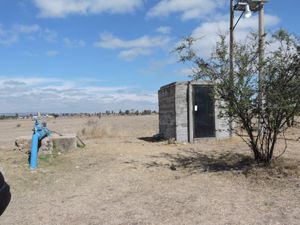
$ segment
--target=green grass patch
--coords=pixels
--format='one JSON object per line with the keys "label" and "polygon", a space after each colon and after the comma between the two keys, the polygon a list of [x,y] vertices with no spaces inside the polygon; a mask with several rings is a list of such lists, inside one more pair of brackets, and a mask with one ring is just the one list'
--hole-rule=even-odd
{"label": "green grass patch", "polygon": [[40,160],[47,163],[52,163],[54,158],[55,157],[51,154],[47,154],[49,155],[39,155],[39,160]]}

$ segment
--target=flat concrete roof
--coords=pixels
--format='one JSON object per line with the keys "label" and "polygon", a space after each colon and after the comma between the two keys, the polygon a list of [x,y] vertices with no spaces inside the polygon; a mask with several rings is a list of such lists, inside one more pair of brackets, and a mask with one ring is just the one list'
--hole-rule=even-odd
{"label": "flat concrete roof", "polygon": [[178,81],[170,83],[161,87],[160,86],[160,90],[172,87],[172,86],[181,85],[189,85],[187,84],[196,85],[213,85],[212,82],[208,81],[198,80],[194,80],[190,81]]}

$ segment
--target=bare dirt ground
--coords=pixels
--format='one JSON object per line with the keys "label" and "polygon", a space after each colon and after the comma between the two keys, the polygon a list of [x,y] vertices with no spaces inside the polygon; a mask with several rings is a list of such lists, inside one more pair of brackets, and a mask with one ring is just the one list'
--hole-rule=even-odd
{"label": "bare dirt ground", "polygon": [[[27,155],[14,150],[14,139],[19,136],[30,135],[33,122],[17,120],[0,121],[0,168],[11,187],[12,200],[7,210],[0,219],[0,225],[48,225],[149,224],[177,225],[186,224],[203,224],[207,225],[226,224],[244,224],[271,225],[280,224],[293,225],[300,224],[300,147],[297,141],[289,141],[287,153],[270,168],[253,168],[249,150],[245,144],[237,138],[225,141],[208,140],[193,144],[168,144],[168,142],[159,142],[151,137],[158,132],[158,116],[118,117],[86,118],[61,118],[48,120],[48,128],[63,133],[78,133],[83,137],[87,145],[85,148],[57,156],[54,160],[39,160],[39,167],[35,173],[28,169]],[[300,134],[300,130],[294,129],[289,132],[288,137],[293,138]]]}

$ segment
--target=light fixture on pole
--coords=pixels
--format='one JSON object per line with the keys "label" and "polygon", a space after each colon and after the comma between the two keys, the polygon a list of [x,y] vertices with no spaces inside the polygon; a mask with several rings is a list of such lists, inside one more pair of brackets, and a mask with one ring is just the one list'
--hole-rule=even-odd
{"label": "light fixture on pole", "polygon": [[245,18],[250,18],[252,15],[252,10],[251,12],[249,4],[246,4],[245,11],[244,10],[245,14]]}

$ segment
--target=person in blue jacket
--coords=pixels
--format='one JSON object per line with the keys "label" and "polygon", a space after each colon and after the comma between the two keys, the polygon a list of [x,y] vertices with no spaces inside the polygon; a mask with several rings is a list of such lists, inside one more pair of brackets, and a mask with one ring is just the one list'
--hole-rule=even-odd
{"label": "person in blue jacket", "polygon": [[11,199],[10,187],[9,186],[5,181],[3,176],[1,172],[0,173],[0,216],[1,216],[7,207]]}

